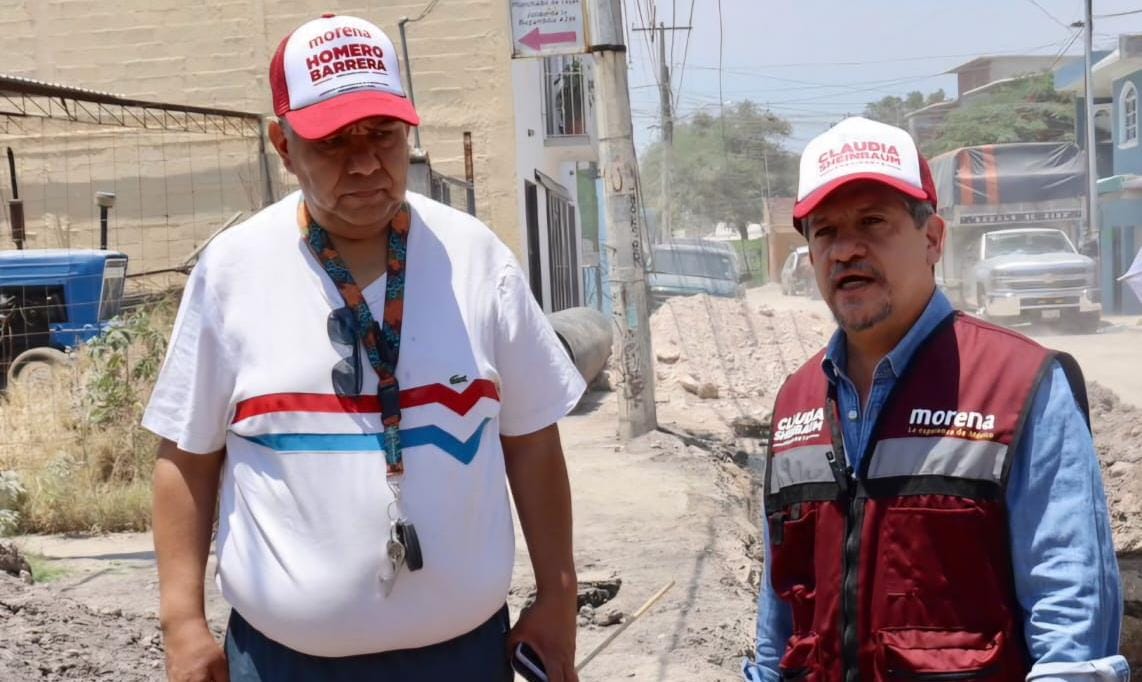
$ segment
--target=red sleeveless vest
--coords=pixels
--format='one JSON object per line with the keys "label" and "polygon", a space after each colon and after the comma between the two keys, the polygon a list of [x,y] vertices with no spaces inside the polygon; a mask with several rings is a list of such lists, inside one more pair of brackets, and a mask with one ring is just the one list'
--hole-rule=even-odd
{"label": "red sleeveless vest", "polygon": [[941,324],[922,345],[885,403],[859,472],[848,470],[835,405],[818,354],[786,381],[776,401],[766,479],[765,505],[771,540],[769,555],[773,589],[792,609],[793,633],[780,664],[785,679],[857,682],[871,680],[1023,680],[1030,666],[1012,575],[1005,501],[1008,472],[1037,387],[1055,359],[1062,363],[1077,399],[1085,407],[1085,387],[1074,361],[1017,334],[956,313]]}

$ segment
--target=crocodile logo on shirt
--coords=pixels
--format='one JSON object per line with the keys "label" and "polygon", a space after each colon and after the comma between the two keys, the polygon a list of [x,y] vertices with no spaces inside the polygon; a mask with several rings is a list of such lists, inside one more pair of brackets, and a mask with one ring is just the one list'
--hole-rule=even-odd
{"label": "crocodile logo on shirt", "polygon": [[468,381],[467,375],[455,374],[450,377],[449,381],[451,385],[456,385],[465,383],[469,382]]}

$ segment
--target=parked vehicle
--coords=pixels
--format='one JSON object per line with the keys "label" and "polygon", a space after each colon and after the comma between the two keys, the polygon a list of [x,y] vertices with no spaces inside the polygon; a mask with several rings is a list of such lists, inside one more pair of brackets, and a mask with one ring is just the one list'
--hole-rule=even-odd
{"label": "parked vehicle", "polygon": [[647,279],[652,300],[659,302],[673,296],[683,296],[703,293],[724,297],[742,297],[744,293],[738,259],[731,245],[720,242],[701,240],[680,241],[657,244],[652,248]]}
{"label": "parked vehicle", "polygon": [[802,246],[795,249],[787,256],[780,275],[780,281],[782,293],[787,296],[802,295],[819,298],[815,274],[809,259],[808,246]]}
{"label": "parked vehicle", "polygon": [[947,229],[943,256],[936,268],[937,282],[959,307],[1002,324],[1056,319],[1077,330],[1096,331],[1102,314],[1094,261],[1074,248],[1085,218],[1085,165],[1080,151],[1071,143],[1013,143],[964,148],[935,157],[930,163]]}
{"label": "parked vehicle", "polygon": [[1056,229],[1026,228],[985,233],[980,242],[979,260],[973,269],[971,280],[976,286],[967,288],[967,302],[989,318],[1000,320],[1038,319],[1051,321],[1060,320],[1068,326],[1081,331],[1093,332],[1099,327],[1101,307],[1091,294],[1095,285],[1095,268],[1093,260],[1078,253],[1065,233]]}
{"label": "parked vehicle", "polygon": [[0,388],[33,372],[44,370],[66,360],[67,351],[102,334],[121,309],[128,259],[124,253],[95,250],[21,250],[0,252]]}

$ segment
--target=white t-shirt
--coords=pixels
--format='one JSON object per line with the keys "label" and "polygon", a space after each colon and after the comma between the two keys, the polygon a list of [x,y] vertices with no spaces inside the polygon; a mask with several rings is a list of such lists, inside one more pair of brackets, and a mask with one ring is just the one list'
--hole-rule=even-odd
{"label": "white t-shirt", "polygon": [[[528,434],[558,422],[578,401],[586,387],[535,301],[511,252],[478,220],[414,193],[407,195],[412,208],[401,346],[396,374],[402,390],[402,435],[406,473],[401,487],[404,512],[417,529],[425,563],[420,571],[401,570],[390,596],[383,596],[379,575],[390,519],[375,372],[362,352],[363,397],[339,397],[333,392],[332,368],[353,350],[330,339],[326,320],[344,301],[299,236],[296,192],[218,237],[204,252],[188,281],[166,359],[142,424],[190,453],[226,452],[221,494],[217,581],[224,596],[257,630],[288,647],[311,655],[342,656],[430,645],[456,637],[483,623],[505,602],[513,568],[514,538],[500,437]],[[381,319],[385,290],[384,276],[363,290],[375,318]]]}

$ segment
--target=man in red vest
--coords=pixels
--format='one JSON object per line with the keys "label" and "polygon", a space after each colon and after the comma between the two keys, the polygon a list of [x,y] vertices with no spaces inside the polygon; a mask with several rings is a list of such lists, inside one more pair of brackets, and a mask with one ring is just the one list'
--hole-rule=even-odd
{"label": "man in red vest", "polygon": [[753,681],[792,679],[856,682],[871,680],[1128,680],[1127,662],[1117,653],[1122,614],[1121,589],[1099,469],[1089,428],[1084,381],[1075,362],[1024,337],[957,312],[935,285],[934,266],[943,251],[945,224],[935,212],[937,197],[929,169],[910,136],[900,129],[861,118],[849,118],[810,142],[802,156],[794,223],[807,238],[817,283],[840,327],[827,347],[790,377],[777,396],[765,485],[766,569],[759,604],[756,660],[745,663],[744,678]]}

